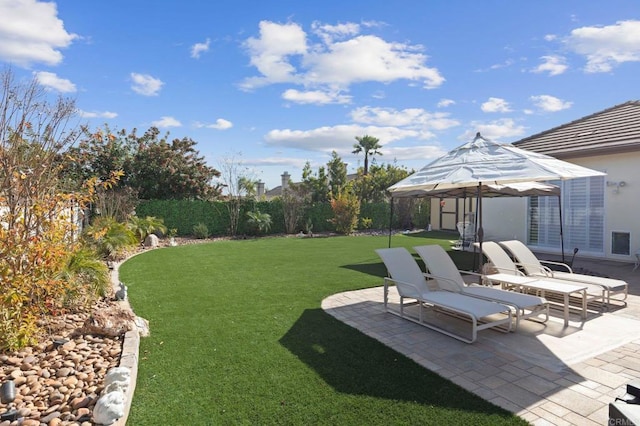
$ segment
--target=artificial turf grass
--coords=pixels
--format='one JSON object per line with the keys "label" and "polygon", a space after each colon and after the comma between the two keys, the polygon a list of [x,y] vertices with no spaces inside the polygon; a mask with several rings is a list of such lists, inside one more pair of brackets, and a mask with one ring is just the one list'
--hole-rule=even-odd
{"label": "artificial turf grass", "polygon": [[[120,277],[129,287],[130,300],[136,313],[150,321],[151,336],[141,340],[138,380],[129,421],[131,425],[280,424],[488,424],[527,424],[520,419],[464,390],[323,312],[319,304],[328,294],[380,285],[386,270],[373,250],[388,246],[387,237],[334,237],[330,238],[268,238],[239,241],[226,241],[156,250],[134,257],[120,268]],[[412,236],[393,236],[392,247],[435,243],[448,244],[449,234],[443,239],[416,238]]]}

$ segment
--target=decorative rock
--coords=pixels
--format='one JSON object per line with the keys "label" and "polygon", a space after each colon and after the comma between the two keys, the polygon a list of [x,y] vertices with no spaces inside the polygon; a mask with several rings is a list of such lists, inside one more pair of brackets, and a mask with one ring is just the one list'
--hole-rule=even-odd
{"label": "decorative rock", "polygon": [[21,364],[22,362],[22,360],[20,358],[16,357],[10,357],[6,359],[6,362],[9,364],[16,365],[16,366]]}
{"label": "decorative rock", "polygon": [[63,385],[73,388],[78,383],[78,379],[74,376],[70,376],[72,377],[69,377],[63,381]]}
{"label": "decorative rock", "polygon": [[123,383],[128,387],[131,377],[131,373],[129,368],[125,367],[115,367],[110,369],[106,375],[104,381],[105,386],[118,382]]}
{"label": "decorative rock", "polygon": [[71,369],[67,367],[59,369],[56,373],[56,376],[59,377],[67,377],[71,373]]}
{"label": "decorative rock", "polygon": [[105,394],[99,398],[93,410],[93,418],[96,423],[102,425],[110,425],[124,415],[125,403],[125,394],[121,391],[116,390]]}
{"label": "decorative rock", "polygon": [[22,422],[22,426],[40,426],[40,421],[38,420],[30,419],[26,419]]}
{"label": "decorative rock", "polygon": [[59,426],[62,424],[62,420],[59,418],[53,418],[48,422],[48,426]]}
{"label": "decorative rock", "polygon": [[103,310],[95,312],[92,315],[85,323],[82,331],[87,333],[113,337],[124,335],[127,331],[134,329],[135,325],[134,321],[135,317],[130,311],[117,307],[113,307],[109,310]]}
{"label": "decorative rock", "polygon": [[92,398],[86,397],[76,397],[78,398],[74,398],[71,402],[71,406],[74,410],[78,410],[78,412],[80,408],[84,408],[87,407],[92,400]]}
{"label": "decorative rock", "polygon": [[147,337],[150,335],[150,331],[149,324],[148,320],[138,316],[136,316],[135,320],[135,324],[137,328],[140,337]]}
{"label": "decorative rock", "polygon": [[147,248],[155,248],[159,245],[159,241],[158,237],[154,234],[150,234],[145,238],[144,243],[144,247]]}
{"label": "decorative rock", "polygon": [[40,422],[46,423],[50,423],[53,419],[56,419],[60,417],[61,415],[61,413],[57,411],[55,411],[44,417],[40,419]]}

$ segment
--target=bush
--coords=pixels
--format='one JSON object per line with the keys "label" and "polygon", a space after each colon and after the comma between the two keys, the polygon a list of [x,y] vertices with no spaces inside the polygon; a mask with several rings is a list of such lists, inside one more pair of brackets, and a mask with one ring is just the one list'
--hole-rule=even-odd
{"label": "bush", "polygon": [[152,216],[146,216],[145,218],[134,216],[129,219],[128,224],[129,228],[138,238],[140,243],[144,242],[147,236],[155,232],[158,232],[164,235],[167,231],[167,227],[164,225],[163,220]]}
{"label": "bush", "polygon": [[247,223],[251,230],[257,234],[269,232],[272,223],[271,216],[267,213],[263,213],[257,210],[252,212],[247,212],[248,220],[247,218]]}
{"label": "bush", "polygon": [[343,191],[330,201],[334,216],[331,220],[335,227],[337,233],[350,234],[356,229],[360,207],[360,202],[357,196],[349,191]]}
{"label": "bush", "polygon": [[100,254],[88,247],[82,247],[69,254],[63,269],[60,273],[58,277],[66,281],[68,285],[63,302],[65,306],[80,305],[87,305],[96,301],[99,297],[103,297],[107,295],[110,283],[109,271],[105,262],[100,258]]}
{"label": "bush", "polygon": [[138,244],[136,236],[130,228],[126,224],[118,222],[115,219],[107,217],[103,217],[95,220],[93,224],[84,231],[84,242],[107,260],[114,260],[122,257],[126,250],[131,248]]}
{"label": "bush", "polygon": [[363,229],[371,229],[372,227],[373,221],[372,219],[367,217],[364,217],[360,219],[360,228]]}
{"label": "bush", "polygon": [[205,239],[209,237],[210,233],[208,228],[206,224],[202,223],[199,223],[193,226],[193,234],[195,238],[200,239]]}

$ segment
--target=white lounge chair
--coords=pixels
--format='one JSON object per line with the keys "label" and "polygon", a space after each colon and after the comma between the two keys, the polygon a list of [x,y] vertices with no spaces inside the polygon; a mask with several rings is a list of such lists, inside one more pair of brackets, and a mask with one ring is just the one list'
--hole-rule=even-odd
{"label": "white lounge chair", "polygon": [[533,289],[543,296],[547,293],[554,293],[562,296],[563,300],[565,326],[567,324],[570,305],[570,296],[575,295],[579,296],[581,314],[582,319],[586,319],[588,302],[599,302],[604,305],[604,292],[603,287],[553,278],[545,278],[537,276],[527,276],[518,266],[498,243],[491,241],[485,241],[482,246],[483,253],[498,273],[483,275],[485,280],[502,284],[503,288]]}
{"label": "white lounge chair", "polygon": [[[590,284],[604,288],[607,307],[609,305],[612,295],[619,294],[623,295],[622,299],[613,299],[623,301],[625,307],[628,290],[628,284],[622,280],[600,277],[574,273],[571,267],[565,263],[540,260],[537,257],[525,244],[518,240],[500,241],[499,244],[508,249],[524,270],[526,275],[531,276],[538,276],[548,278],[556,278],[564,280]],[[563,271],[553,270],[543,264],[559,266],[567,270]]]}
{"label": "white lounge chair", "polygon": [[[389,283],[395,284],[397,290],[400,296],[400,311],[399,316],[467,343],[473,343],[477,338],[477,331],[494,327],[502,328],[507,332],[511,330],[513,318],[511,308],[505,305],[461,294],[447,291],[430,289],[420,268],[411,254],[403,246],[398,248],[378,249],[377,253],[383,261],[390,276],[384,279],[384,305],[388,312],[398,315],[395,311],[388,309],[388,290]],[[471,338],[467,338],[437,325],[425,321],[423,313],[424,308],[465,319],[471,323]],[[405,306],[419,304],[419,315],[417,319],[405,314]],[[405,305],[405,299],[413,300]]]}
{"label": "white lounge chair", "polygon": [[415,251],[423,260],[429,272],[426,276],[435,280],[440,289],[450,291],[497,302],[507,305],[513,308],[516,320],[515,330],[517,330],[520,319],[536,318],[545,313],[544,323],[549,319],[549,303],[545,298],[476,284],[467,285],[464,280],[462,274],[473,274],[465,271],[459,271],[451,258],[440,245],[423,245],[414,247]]}

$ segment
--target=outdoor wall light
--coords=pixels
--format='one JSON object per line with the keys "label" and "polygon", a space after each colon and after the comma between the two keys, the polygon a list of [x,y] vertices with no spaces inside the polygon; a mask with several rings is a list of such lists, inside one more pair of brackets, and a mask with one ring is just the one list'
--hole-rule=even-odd
{"label": "outdoor wall light", "polygon": [[618,182],[612,181],[606,181],[606,184],[608,187],[615,186],[614,193],[619,193],[621,187],[622,188],[624,187],[628,184],[624,181],[616,181]]}
{"label": "outdoor wall light", "polygon": [[5,421],[13,422],[13,421],[17,420],[19,412],[11,407],[11,403],[15,400],[16,395],[16,391],[15,384],[12,380],[8,380],[0,386],[0,402],[3,404],[8,404],[7,410],[4,414],[0,415],[0,421],[4,422]]}

